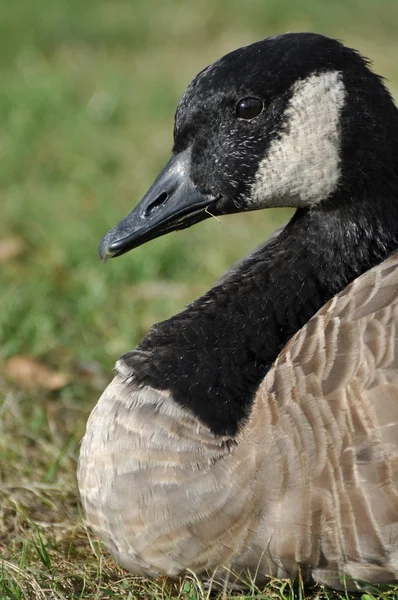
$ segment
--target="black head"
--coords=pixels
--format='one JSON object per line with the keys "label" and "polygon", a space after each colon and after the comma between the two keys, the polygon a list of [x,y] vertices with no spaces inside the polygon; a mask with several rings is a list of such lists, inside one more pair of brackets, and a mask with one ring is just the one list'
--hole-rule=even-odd
{"label": "black head", "polygon": [[361,196],[361,189],[372,190],[397,176],[398,117],[396,107],[380,78],[369,70],[366,60],[355,51],[335,40],[311,33],[296,33],[269,38],[230,53],[202,71],[187,88],[178,106],[175,121],[173,156],[147,194],[129,216],[103,238],[100,248],[101,258],[117,256],[149,240],[173,230],[185,228],[210,216],[277,206],[316,208],[331,202],[344,189],[346,199]]}

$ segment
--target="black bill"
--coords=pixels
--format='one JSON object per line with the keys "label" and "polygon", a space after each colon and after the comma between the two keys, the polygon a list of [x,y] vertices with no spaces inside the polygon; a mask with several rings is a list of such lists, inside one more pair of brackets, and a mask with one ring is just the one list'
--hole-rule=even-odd
{"label": "black bill", "polygon": [[217,199],[212,196],[199,192],[192,182],[190,176],[190,149],[185,151],[173,156],[141,201],[126,218],[104,236],[99,247],[99,257],[104,261],[109,258],[119,256],[148,241],[172,231],[188,227],[205,219],[215,213],[210,210]]}

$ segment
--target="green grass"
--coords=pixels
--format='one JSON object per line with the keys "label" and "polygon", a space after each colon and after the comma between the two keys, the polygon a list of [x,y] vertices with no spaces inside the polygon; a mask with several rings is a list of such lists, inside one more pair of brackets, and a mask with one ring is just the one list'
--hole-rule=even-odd
{"label": "green grass", "polygon": [[[228,265],[264,239],[271,230],[286,219],[288,213],[281,211],[211,220],[195,228],[160,239],[104,266],[97,259],[97,245],[102,235],[134,206],[170,153],[174,109],[183,89],[198,70],[229,50],[265,36],[289,30],[314,30],[341,38],[374,59],[375,68],[389,79],[392,92],[398,92],[398,0],[218,0],[157,0],[16,0],[0,3],[0,189],[1,197],[0,240],[11,235],[23,239],[24,252],[0,266],[0,454],[0,600],[43,598],[70,599],[143,598],[206,598],[209,592],[191,577],[173,587],[168,581],[144,581],[132,578],[117,566],[82,525],[75,479],[76,459],[87,416],[111,374],[116,357],[135,346],[153,322],[164,319],[206,290]],[[7,359],[24,353],[68,375],[70,383],[60,391],[28,390],[7,378]],[[254,589],[245,597],[253,599],[305,597],[301,589],[293,590],[287,582],[272,582],[265,592]],[[305,593],[312,598],[347,598],[319,590]],[[362,594],[362,600],[378,599],[379,595]]]}

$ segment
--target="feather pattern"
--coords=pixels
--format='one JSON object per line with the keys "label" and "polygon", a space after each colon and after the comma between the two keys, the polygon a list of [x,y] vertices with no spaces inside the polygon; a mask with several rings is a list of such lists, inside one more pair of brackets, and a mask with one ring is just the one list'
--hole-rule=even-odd
{"label": "feather pattern", "polygon": [[213,572],[220,564],[243,578],[247,571],[261,581],[268,576],[295,577],[300,569],[303,577],[337,588],[359,589],[361,579],[374,583],[397,580],[398,568],[396,541],[398,530],[398,254],[361,276],[320,310],[289,342],[258,389],[250,416],[236,438],[215,435],[173,400],[169,393],[138,386],[132,374],[123,372],[123,364],[91,415],[81,451],[79,478],[83,501],[89,523],[110,548],[116,559],[133,573],[176,576],[187,570]]}

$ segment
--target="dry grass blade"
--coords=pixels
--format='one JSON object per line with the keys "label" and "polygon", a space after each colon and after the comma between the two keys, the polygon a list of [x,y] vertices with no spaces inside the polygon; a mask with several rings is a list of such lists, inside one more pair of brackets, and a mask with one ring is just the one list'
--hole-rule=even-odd
{"label": "dry grass blade", "polygon": [[0,565],[4,573],[5,570],[18,586],[24,598],[31,599],[32,597],[32,591],[35,595],[34,598],[38,600],[46,600],[48,597],[41,586],[37,582],[34,576],[24,567],[20,567],[7,560],[1,560]]}
{"label": "dry grass blade", "polygon": [[55,391],[64,387],[68,384],[69,380],[68,376],[64,373],[58,371],[54,371],[38,360],[28,355],[15,355],[6,362],[4,370],[6,376],[13,381],[19,386],[28,389],[42,389],[50,391]]}
{"label": "dry grass blade", "polygon": [[4,264],[9,262],[20,256],[24,251],[26,247],[26,244],[22,237],[12,236],[0,239],[0,264]]}

